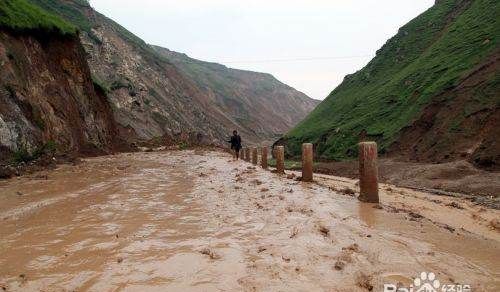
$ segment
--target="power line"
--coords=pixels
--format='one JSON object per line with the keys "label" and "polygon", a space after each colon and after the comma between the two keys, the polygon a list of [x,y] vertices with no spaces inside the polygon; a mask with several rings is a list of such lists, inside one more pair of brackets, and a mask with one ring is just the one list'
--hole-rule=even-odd
{"label": "power line", "polygon": [[279,59],[275,59],[253,60],[239,60],[237,61],[233,60],[223,61],[225,60],[213,61],[215,62],[228,64],[243,63],[270,63],[285,62],[306,61],[329,60],[351,59],[371,57],[373,55],[356,55],[352,56],[346,56],[324,57],[311,57],[295,58]]}

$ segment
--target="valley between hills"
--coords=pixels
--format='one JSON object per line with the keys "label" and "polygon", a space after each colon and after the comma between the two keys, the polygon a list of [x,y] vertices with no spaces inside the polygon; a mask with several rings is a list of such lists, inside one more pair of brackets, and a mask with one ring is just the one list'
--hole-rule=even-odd
{"label": "valley between hills", "polygon": [[[404,291],[408,287],[468,287],[475,291],[500,291],[500,166],[499,2],[492,0],[441,0],[400,28],[362,69],[351,74],[320,103],[269,74],[231,68],[148,43],[93,8],[87,0],[1,0],[0,5],[0,249],[0,290],[11,291]],[[241,135],[244,160],[234,157],[228,143],[234,129]],[[374,201],[364,202],[368,180]]]}

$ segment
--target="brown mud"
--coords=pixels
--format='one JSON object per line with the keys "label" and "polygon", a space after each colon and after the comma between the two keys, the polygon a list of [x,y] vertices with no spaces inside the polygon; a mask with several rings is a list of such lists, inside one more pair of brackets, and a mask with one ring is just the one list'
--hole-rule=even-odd
{"label": "brown mud", "polygon": [[[426,189],[435,193],[463,197],[482,205],[493,208],[500,209],[500,172],[496,171],[488,171],[476,168],[474,165],[464,160],[437,164],[409,162],[402,161],[391,158],[382,158],[378,160],[380,181],[391,184],[397,185],[402,187]],[[321,162],[316,164],[315,171],[321,173],[353,178],[358,177],[358,160],[353,161],[331,162]]]}
{"label": "brown mud", "polygon": [[56,170],[0,182],[0,288],[7,291],[354,291],[381,291],[384,283],[407,285],[423,271],[434,272],[442,284],[470,284],[475,291],[498,291],[500,287],[500,238],[499,225],[500,211],[482,207],[460,198],[444,197],[388,185],[381,185],[381,206],[357,202],[356,180],[316,174],[314,183],[304,183],[260,169],[242,161],[235,162],[225,153],[196,150],[124,154],[88,159],[76,166],[63,165]]}

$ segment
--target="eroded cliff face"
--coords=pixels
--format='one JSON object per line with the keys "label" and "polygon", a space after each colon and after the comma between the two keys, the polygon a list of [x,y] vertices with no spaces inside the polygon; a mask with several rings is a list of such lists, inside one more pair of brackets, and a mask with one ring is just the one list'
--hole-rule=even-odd
{"label": "eroded cliff face", "polygon": [[6,30],[0,30],[0,154],[0,161],[10,159],[13,153],[24,151],[32,153],[49,144],[58,153],[69,153],[89,155],[110,152],[116,145],[117,130],[110,107],[104,94],[95,90],[85,56],[85,52],[79,41],[77,36],[59,36],[48,33],[41,35],[34,33],[13,33]]}
{"label": "eroded cliff face", "polygon": [[157,137],[163,137],[167,140],[177,140],[183,136],[195,137],[195,142],[206,144],[221,144],[234,129],[238,129],[246,141],[257,143],[268,140],[288,130],[313,109],[317,102],[266,74],[230,69],[220,65],[195,60],[162,48],[149,46],[137,38],[127,35],[125,30],[110,20],[88,7],[86,14],[92,25],[92,30],[82,32],[81,39],[89,56],[88,61],[93,74],[109,88],[109,95],[117,121],[121,126],[121,133],[131,141],[135,139],[147,140]]}
{"label": "eroded cliff face", "polygon": [[[113,21],[93,10],[86,0],[12,0],[9,5],[1,6],[11,17],[0,24],[0,103],[0,162],[10,160],[19,154],[22,161],[29,161],[48,145],[60,154],[91,155],[132,147],[137,143],[158,144],[176,144],[180,143],[222,145],[234,129],[241,131],[245,144],[267,142],[287,130],[308,113],[318,103],[275,79],[271,75],[230,69],[220,65],[193,60],[204,73],[196,74],[182,66],[177,56],[171,55],[168,50],[160,51],[146,43]],[[26,20],[19,25],[17,15],[25,15]]]}
{"label": "eroded cliff face", "polygon": [[428,106],[424,108],[420,116],[409,126],[402,129],[399,139],[391,146],[390,151],[407,157],[413,161],[449,162],[456,160],[467,159],[479,167],[490,170],[500,170],[500,138],[498,134],[500,126],[500,95],[498,91],[500,84],[499,70],[500,66],[500,48],[472,69],[457,85],[446,90],[432,99]]}
{"label": "eroded cliff face", "polygon": [[310,98],[304,94],[284,84],[269,74],[229,68],[221,64],[206,62],[188,57],[187,55],[156,46],[152,46],[155,50],[174,64],[186,76],[195,81],[197,85],[213,106],[220,109],[230,120],[234,121],[238,128],[247,135],[255,136],[257,142],[287,131],[306,116],[320,102]]}
{"label": "eroded cliff face", "polygon": [[210,111],[211,107],[200,91],[191,80],[184,77],[173,64],[159,57],[149,50],[147,45],[133,41],[125,35],[123,29],[103,16],[88,7],[87,11],[89,19],[93,25],[92,31],[82,31],[81,36],[81,41],[85,48],[89,65],[93,75],[106,89],[116,120],[119,125],[121,135],[131,142],[162,137],[166,140],[184,140],[188,135],[198,137],[198,143],[209,144],[223,139],[227,134],[224,126],[231,122],[222,117],[215,115]]}
{"label": "eroded cliff face", "polygon": [[126,138],[129,142],[144,141],[161,138],[161,142],[179,142],[187,139],[191,142],[203,144],[222,144],[234,129],[239,129],[245,142],[259,143],[268,141],[285,132],[307,115],[318,102],[280,82],[270,75],[239,70],[233,70],[220,65],[181,57],[183,55],[161,48],[151,46],[115,22],[94,10],[86,1],[74,0],[32,0],[30,1],[70,22],[79,28],[81,40],[88,55],[87,59],[93,75],[106,90],[122,137]]}

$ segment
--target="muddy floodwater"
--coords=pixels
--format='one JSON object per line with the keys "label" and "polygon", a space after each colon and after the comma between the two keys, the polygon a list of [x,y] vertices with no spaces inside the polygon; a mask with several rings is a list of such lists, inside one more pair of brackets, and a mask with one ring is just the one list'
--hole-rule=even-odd
{"label": "muddy floodwater", "polygon": [[124,154],[88,159],[78,165],[63,165],[56,170],[0,182],[0,289],[7,291],[383,291],[384,284],[419,288],[413,280],[424,272],[428,275],[417,284],[446,285],[466,285],[474,291],[500,291],[500,250],[499,211],[485,208],[459,199],[414,192],[386,185],[381,186],[381,205],[359,203],[356,198],[356,181],[317,175],[315,183],[303,183],[294,179],[293,175],[281,176],[242,161],[234,162],[227,154],[200,150]]}

